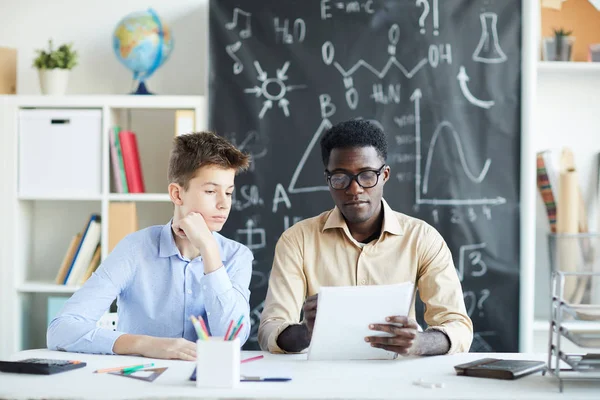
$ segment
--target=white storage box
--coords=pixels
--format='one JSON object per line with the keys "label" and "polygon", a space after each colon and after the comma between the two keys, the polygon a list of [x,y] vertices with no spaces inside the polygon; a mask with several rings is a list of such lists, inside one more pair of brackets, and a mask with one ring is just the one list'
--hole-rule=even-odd
{"label": "white storage box", "polygon": [[101,184],[102,114],[101,110],[59,110],[34,109],[20,111],[19,120],[19,196],[29,197],[100,196],[102,191]]}

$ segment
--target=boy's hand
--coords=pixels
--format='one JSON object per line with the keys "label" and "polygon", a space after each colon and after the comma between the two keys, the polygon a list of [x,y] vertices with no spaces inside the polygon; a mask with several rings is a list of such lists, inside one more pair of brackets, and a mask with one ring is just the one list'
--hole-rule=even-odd
{"label": "boy's hand", "polygon": [[204,260],[204,273],[208,274],[217,270],[223,265],[220,254],[219,248],[217,242],[201,214],[196,212],[191,212],[172,226],[179,235],[181,231],[194,247],[199,250],[200,254]]}
{"label": "boy's hand", "polygon": [[183,338],[163,338],[141,335],[133,335],[125,334],[118,338],[113,347],[113,351],[117,354],[138,354],[147,358],[168,359],[177,359],[187,361],[196,361],[196,344]]}
{"label": "boy's hand", "polygon": [[174,225],[175,231],[179,230],[183,232],[193,246],[202,252],[210,245],[214,242],[214,238],[203,217],[200,213],[194,212],[190,212],[190,213],[181,219],[180,219],[178,223]]}

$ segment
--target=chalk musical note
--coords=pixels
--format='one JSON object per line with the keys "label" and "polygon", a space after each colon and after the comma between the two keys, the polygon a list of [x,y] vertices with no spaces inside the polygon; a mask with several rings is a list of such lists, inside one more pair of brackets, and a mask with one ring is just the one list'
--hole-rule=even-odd
{"label": "chalk musical note", "polygon": [[250,38],[251,34],[251,28],[250,23],[251,13],[242,10],[238,8],[234,8],[232,21],[225,24],[226,29],[231,30],[238,26],[238,15],[242,14],[242,16],[246,17],[246,28],[241,30],[239,34],[242,39]]}
{"label": "chalk musical note", "polygon": [[239,50],[241,46],[241,42],[239,41],[235,43],[230,45],[226,45],[226,50],[227,54],[236,62],[233,65],[233,71],[235,75],[240,74],[243,70],[243,66],[240,60],[234,53],[238,51]]}

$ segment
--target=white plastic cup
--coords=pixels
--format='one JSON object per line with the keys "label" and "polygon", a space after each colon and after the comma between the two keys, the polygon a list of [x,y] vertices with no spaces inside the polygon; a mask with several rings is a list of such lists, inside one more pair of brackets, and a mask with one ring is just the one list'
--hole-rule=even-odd
{"label": "white plastic cup", "polygon": [[220,337],[209,337],[209,340],[197,340],[197,356],[196,387],[207,388],[232,388],[237,386],[240,381],[240,342],[239,338],[227,341]]}

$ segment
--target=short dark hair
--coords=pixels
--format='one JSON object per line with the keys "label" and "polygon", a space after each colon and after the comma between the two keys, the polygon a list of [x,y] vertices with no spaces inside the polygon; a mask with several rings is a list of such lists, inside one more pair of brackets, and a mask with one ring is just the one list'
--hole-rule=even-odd
{"label": "short dark hair", "polygon": [[325,167],[327,167],[332,149],[338,148],[365,147],[374,147],[384,163],[387,158],[387,143],[385,134],[381,128],[376,124],[367,120],[361,119],[353,119],[336,124],[325,132],[320,142],[322,159]]}
{"label": "short dark hair", "polygon": [[238,149],[232,144],[224,138],[212,132],[202,131],[177,136],[174,140],[173,147],[171,151],[168,170],[168,179],[169,183],[177,183],[186,190],[188,189],[190,180],[194,177],[197,171],[200,167],[212,165],[227,169],[236,169],[236,173],[247,169],[250,161],[249,156]]}

